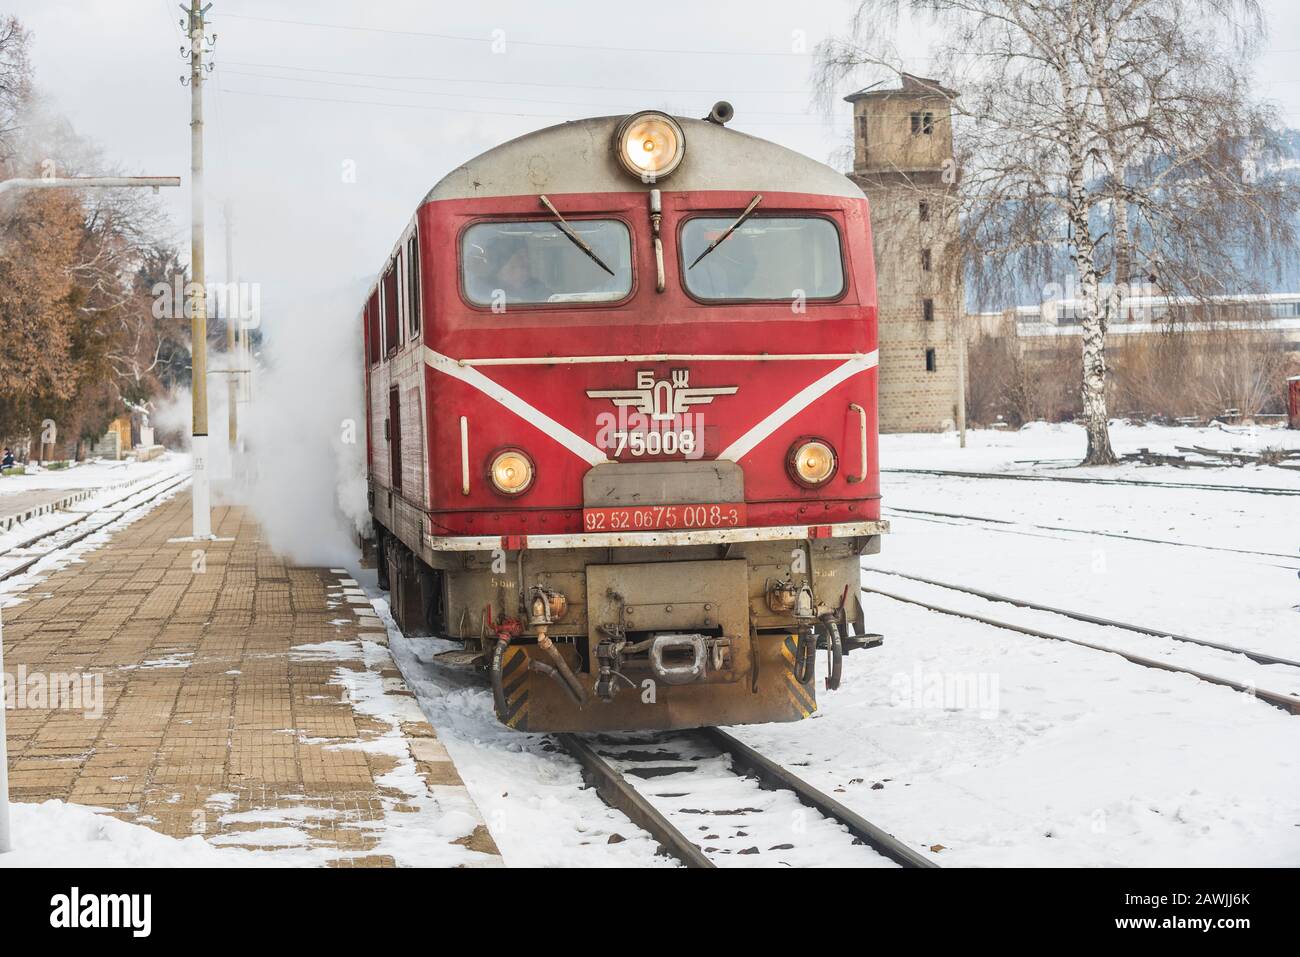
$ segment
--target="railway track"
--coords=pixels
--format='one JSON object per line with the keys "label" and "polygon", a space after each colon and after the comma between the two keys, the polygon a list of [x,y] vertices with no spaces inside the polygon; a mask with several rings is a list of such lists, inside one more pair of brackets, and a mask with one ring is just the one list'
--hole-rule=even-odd
{"label": "railway track", "polygon": [[[187,482],[189,477],[171,475],[86,513],[81,517],[56,528],[36,535],[0,553],[0,559],[9,556],[16,556],[19,560],[14,564],[0,568],[0,583],[24,573],[44,558],[77,544],[121,518],[126,512],[152,501]],[[68,539],[51,542],[50,547],[31,553],[32,548],[39,543],[56,538],[72,528],[96,518],[105,518],[102,522],[81,530]],[[136,498],[140,499],[119,509],[114,507]]]}
{"label": "railway track", "polygon": [[968,594],[994,602],[1011,604],[1017,607],[1047,612],[1091,624],[1117,628],[1150,636],[1162,637],[1213,649],[1242,655],[1261,664],[1277,664],[1300,668],[1300,661],[1273,656],[1262,652],[1185,636],[1171,631],[1161,630],[1054,607],[975,588],[885,569],[871,568],[866,570],[876,574],[887,575]]}
{"label": "railway track", "polygon": [[910,468],[881,468],[881,474],[916,474],[978,479],[1036,481],[1107,485],[1204,490],[1288,496],[1300,496],[1300,489],[1271,488],[1266,487],[1221,485],[1210,483],[1188,483],[1116,478],[1096,478],[1080,476],[1059,476],[980,472],[952,470]]}
{"label": "railway track", "polygon": [[[1104,653],[1115,654],[1134,664],[1167,672],[1187,674],[1200,680],[1247,694],[1294,715],[1300,715],[1300,696],[1262,689],[1252,685],[1108,646],[1016,624],[976,613],[947,607],[865,585],[863,592],[924,608],[937,613],[969,620],[1036,638],[1064,642]],[[1262,663],[1292,665],[1296,662],[1225,645],[1220,645],[1165,632],[1028,602],[970,588],[907,575],[897,575],[933,586],[978,596],[994,602],[1006,602],[1022,607],[1051,613],[1077,620],[1119,628],[1133,632],[1170,638],[1248,656],[1253,660],[1268,659]]]}
{"label": "railway track", "polygon": [[719,728],[705,728],[691,731],[601,736],[556,735],[559,744],[582,765],[584,776],[606,802],[650,834],[668,854],[688,867],[707,868],[745,863],[785,866],[819,865],[937,867],[932,860]]}
{"label": "railway track", "polygon": [[[1089,536],[1107,537],[1146,543],[1219,551],[1244,555],[1283,559],[1294,562],[1300,562],[1300,556],[1232,547],[1176,541],[1097,530],[1080,529],[980,516],[892,506],[886,506],[884,510],[923,521],[936,521],[941,524],[957,525],[968,524],[980,524],[992,526],[991,530],[1023,535],[1034,535],[1023,529],[1029,528]],[[1300,568],[1299,564],[1284,566],[1293,569]],[[1058,536],[1037,536],[1066,540]]]}

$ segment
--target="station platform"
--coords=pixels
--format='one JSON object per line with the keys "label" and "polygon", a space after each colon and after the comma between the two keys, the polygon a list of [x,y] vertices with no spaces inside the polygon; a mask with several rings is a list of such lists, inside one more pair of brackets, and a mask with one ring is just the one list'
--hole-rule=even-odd
{"label": "station platform", "polygon": [[[77,561],[4,598],[3,632],[5,669],[21,693],[7,713],[11,800],[27,804],[55,800],[99,808],[119,818],[182,839],[198,834],[215,846],[258,850],[272,863],[366,866],[418,865],[493,866],[501,859],[477,807],[387,651],[387,631],[366,596],[344,569],[293,567],[269,551],[246,509],[224,506],[213,510],[214,543],[187,542],[192,510],[186,490],[165,501]],[[59,682],[85,692],[79,697],[51,693]]]}
{"label": "station platform", "polygon": [[0,532],[8,531],[21,524],[41,515],[64,508],[101,491],[97,488],[85,489],[44,489],[28,490],[6,493],[4,488],[0,485]]}

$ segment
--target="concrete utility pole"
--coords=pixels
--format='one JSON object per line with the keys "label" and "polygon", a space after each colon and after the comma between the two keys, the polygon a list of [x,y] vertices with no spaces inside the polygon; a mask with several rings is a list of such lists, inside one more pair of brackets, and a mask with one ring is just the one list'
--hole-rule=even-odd
{"label": "concrete utility pole", "polygon": [[191,450],[193,459],[192,503],[193,504],[193,539],[211,539],[210,488],[208,469],[208,445],[206,284],[204,250],[203,122],[202,97],[204,66],[202,59],[205,47],[205,16],[212,4],[200,7],[200,0],[191,0],[189,8],[181,6],[188,18],[191,101],[192,165],[192,204],[191,267],[194,289],[191,318],[192,356],[192,393],[193,415]]}
{"label": "concrete utility pole", "polygon": [[[225,232],[225,269],[227,293],[225,310],[227,359],[230,369],[227,375],[228,417],[228,438],[232,479],[235,475],[235,461],[238,439],[238,416],[237,412],[238,370],[242,367],[238,355],[235,326],[231,319],[231,291],[237,288],[233,264],[233,238],[232,233],[233,203],[228,199],[224,206]],[[235,302],[243,302],[238,297]]]}

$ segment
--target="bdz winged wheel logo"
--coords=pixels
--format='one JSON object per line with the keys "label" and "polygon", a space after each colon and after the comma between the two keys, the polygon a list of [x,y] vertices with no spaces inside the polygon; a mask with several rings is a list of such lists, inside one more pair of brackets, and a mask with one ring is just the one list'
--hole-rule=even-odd
{"label": "bdz winged wheel logo", "polygon": [[638,370],[635,389],[587,390],[588,397],[610,399],[617,408],[629,408],[650,416],[652,420],[670,420],[687,412],[691,406],[710,404],[718,396],[736,394],[738,386],[714,387],[689,387],[689,369],[673,369],[669,379],[656,380],[654,370]]}

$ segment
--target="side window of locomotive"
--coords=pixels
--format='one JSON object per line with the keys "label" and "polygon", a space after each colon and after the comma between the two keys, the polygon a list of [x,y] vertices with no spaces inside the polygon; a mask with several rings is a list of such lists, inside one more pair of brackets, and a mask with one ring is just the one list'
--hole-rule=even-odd
{"label": "side window of locomotive", "polygon": [[408,241],[406,257],[406,264],[408,269],[407,282],[408,301],[407,306],[408,323],[412,337],[418,335],[420,329],[421,311],[421,281],[419,248],[417,235],[413,234]]}
{"label": "side window of locomotive", "polygon": [[368,302],[366,311],[370,349],[370,364],[376,364],[380,362],[382,354],[380,335],[380,295],[377,289],[372,294]]}
{"label": "side window of locomotive", "polygon": [[465,296],[476,305],[497,308],[515,304],[532,305],[560,303],[606,303],[622,300],[632,289],[631,240],[627,226],[618,220],[569,220],[569,225],[609,271],[603,268],[552,221],[476,223],[464,232],[461,245],[461,268]]}
{"label": "side window of locomotive", "polygon": [[700,258],[710,244],[722,237],[736,217],[694,217],[685,222],[681,231],[681,254],[686,289],[698,299],[725,301],[735,300],[790,301],[800,297],[811,300],[836,298],[845,290],[845,277],[838,230],[830,220],[818,217],[754,216],[721,241],[712,251]]}
{"label": "side window of locomotive", "polygon": [[382,282],[382,306],[384,319],[385,349],[388,354],[392,354],[400,347],[401,341],[398,301],[398,283],[397,262],[395,259],[385,273]]}

